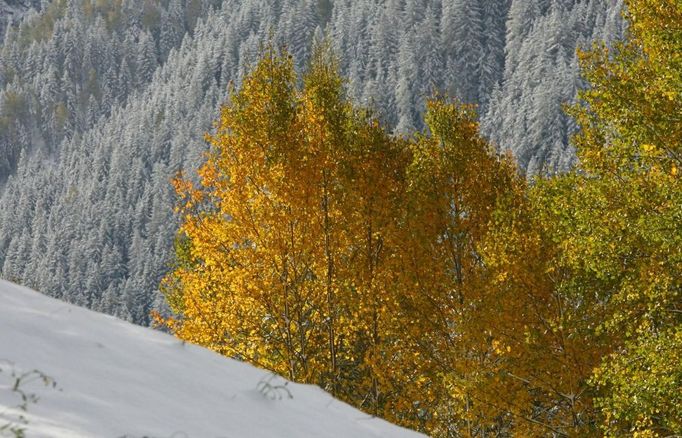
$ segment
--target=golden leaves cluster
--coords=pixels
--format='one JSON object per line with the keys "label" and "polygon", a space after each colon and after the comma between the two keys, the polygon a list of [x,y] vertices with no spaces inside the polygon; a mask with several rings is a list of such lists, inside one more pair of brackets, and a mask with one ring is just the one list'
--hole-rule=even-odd
{"label": "golden leaves cluster", "polygon": [[526,183],[518,177],[510,156],[498,156],[479,135],[474,108],[437,98],[427,103],[427,133],[404,138],[390,136],[372,113],[349,102],[329,48],[317,48],[308,72],[299,81],[289,57],[270,47],[223,108],[198,185],[179,177],[175,182],[182,225],[176,244],[177,264],[162,284],[177,318],[166,322],[179,337],[282,374],[296,381],[315,383],[361,409],[436,436],[668,436],[682,433],[680,345],[682,329],[682,118],[682,4],[677,0],[628,0],[629,38],[608,48],[598,45],[581,55],[584,74],[591,85],[571,111],[581,129],[575,140],[581,164],[575,171]]}
{"label": "golden leaves cluster", "polygon": [[179,337],[272,370],[297,381],[315,383],[367,411],[410,426],[434,430],[436,423],[452,423],[451,415],[436,415],[442,400],[449,400],[443,377],[452,372],[456,332],[473,288],[481,263],[474,243],[483,235],[497,201],[518,178],[509,158],[499,159],[479,136],[474,109],[437,99],[429,104],[429,124],[432,134],[408,139],[390,136],[369,110],[352,105],[345,96],[343,83],[327,47],[318,49],[300,84],[289,56],[270,47],[237,91],[233,90],[210,139],[212,147],[196,184],[180,177],[175,181],[182,223],[176,246],[178,263],[162,284],[177,317],[169,323]]}

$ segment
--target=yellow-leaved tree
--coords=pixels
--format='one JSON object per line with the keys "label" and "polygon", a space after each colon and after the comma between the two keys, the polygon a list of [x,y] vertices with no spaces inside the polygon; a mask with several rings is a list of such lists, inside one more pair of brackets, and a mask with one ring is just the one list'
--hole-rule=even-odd
{"label": "yellow-leaved tree", "polygon": [[390,136],[370,111],[349,103],[330,48],[320,45],[299,85],[289,55],[269,47],[238,90],[233,90],[209,140],[212,146],[195,185],[183,177],[175,180],[182,223],[176,244],[177,264],[162,285],[176,316],[168,322],[174,333],[183,339],[276,372],[296,381],[315,383],[364,410],[399,423],[445,436],[468,430],[473,436],[477,414],[466,382],[484,357],[478,345],[461,334],[479,300],[484,267],[477,244],[488,234],[494,208],[522,186],[509,157],[499,158],[480,136],[473,108],[435,98],[428,106],[429,133],[408,138]]}
{"label": "yellow-leaved tree", "polygon": [[488,143],[480,136],[474,107],[440,99],[428,101],[426,120],[429,132],[411,143],[412,159],[408,167],[403,245],[400,251],[402,321],[405,328],[404,345],[414,352],[405,367],[419,371],[412,400],[420,410],[424,427],[437,436],[473,436],[482,431],[479,403],[473,400],[472,385],[487,360],[488,341],[484,341],[482,349],[478,341],[487,338],[485,334],[472,327],[472,310],[478,307],[486,271],[479,247],[490,230],[492,215],[496,207],[514,195],[523,185],[510,156],[499,157]]}
{"label": "yellow-leaved tree", "polygon": [[606,314],[597,332],[609,334],[613,350],[596,371],[592,381],[598,391],[595,402],[601,413],[602,428],[607,435],[673,436],[682,434],[682,244],[682,29],[682,3],[678,0],[627,0],[628,33],[626,41],[611,48],[599,46],[582,55],[582,68],[591,87],[582,94],[583,104],[572,110],[582,130],[575,140],[579,152],[581,175],[565,183],[559,180],[555,186],[564,193],[550,198],[549,202],[559,202],[560,214],[565,217],[555,236],[564,246],[561,263],[576,273],[574,290],[584,296],[597,295]]}
{"label": "yellow-leaved tree", "polygon": [[166,322],[179,337],[303,382],[315,383],[365,411],[438,436],[674,436],[682,434],[682,118],[682,3],[678,0],[627,0],[628,39],[610,48],[598,45],[580,56],[589,87],[571,112],[581,129],[575,140],[580,160],[577,170],[525,184],[508,157],[499,157],[479,134],[474,108],[436,98],[427,105],[427,132],[402,139],[389,135],[371,112],[349,102],[328,46],[320,45],[300,82],[288,54],[269,47],[238,90],[233,89],[209,140],[212,146],[195,185],[185,177],[175,180],[182,223],[176,244],[177,264],[162,284],[176,317]]}
{"label": "yellow-leaved tree", "polygon": [[397,392],[396,378],[386,378],[391,359],[386,346],[398,341],[390,332],[395,329],[395,268],[392,264],[398,217],[394,210],[399,206],[408,152],[401,140],[391,138],[368,111],[354,107],[346,100],[342,81],[327,47],[319,46],[299,89],[290,57],[270,47],[237,91],[233,90],[216,126],[216,133],[209,137],[212,149],[200,171],[200,183],[196,186],[181,177],[174,183],[181,198],[178,210],[183,220],[177,243],[178,265],[164,280],[164,288],[174,311],[181,316],[170,324],[179,337],[279,373],[295,381],[319,384],[334,394],[370,412],[390,417],[388,395]]}
{"label": "yellow-leaved tree", "polygon": [[609,47],[599,44],[581,55],[582,71],[589,85],[571,111],[581,129],[573,141],[578,149],[579,167],[564,175],[538,179],[521,201],[496,214],[497,223],[483,253],[490,275],[486,291],[486,304],[478,320],[489,322],[487,329],[500,347],[496,366],[480,388],[489,401],[498,393],[498,416],[508,415],[510,431],[524,435],[595,436],[676,436],[682,433],[682,229],[682,185],[679,171],[682,161],[682,6],[679,0],[627,0],[628,39]]}

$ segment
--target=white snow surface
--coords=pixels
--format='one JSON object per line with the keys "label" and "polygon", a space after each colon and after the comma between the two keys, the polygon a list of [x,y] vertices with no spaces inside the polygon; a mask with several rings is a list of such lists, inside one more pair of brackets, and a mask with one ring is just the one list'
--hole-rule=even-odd
{"label": "white snow surface", "polygon": [[[38,370],[55,380],[57,387],[53,388],[36,379],[22,384],[20,390],[39,397],[37,403],[29,403],[26,415],[26,437],[197,438],[226,437],[352,437],[417,437],[422,435],[369,416],[336,399],[316,386],[287,383],[292,399],[283,388],[266,394],[258,389],[260,381],[272,376],[269,372],[219,355],[207,349],[184,343],[168,334],[134,325],[53,299],[26,288],[0,280],[0,426],[17,420],[19,413],[14,407],[21,402],[19,393],[12,392],[13,375]],[[278,377],[270,384],[283,386],[286,381]]]}

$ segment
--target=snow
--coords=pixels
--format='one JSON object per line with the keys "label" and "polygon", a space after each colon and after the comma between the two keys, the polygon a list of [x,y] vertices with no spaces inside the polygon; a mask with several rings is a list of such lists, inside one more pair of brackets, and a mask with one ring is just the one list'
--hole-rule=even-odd
{"label": "snow", "polygon": [[18,22],[21,18],[31,6],[38,6],[41,2],[34,0],[0,0],[0,44],[4,40],[7,24],[14,22]]}
{"label": "snow", "polygon": [[284,380],[247,364],[223,357],[209,350],[182,342],[172,336],[52,299],[29,289],[0,280],[0,426],[16,421],[21,412],[13,408],[21,402],[20,395],[12,391],[13,375],[37,370],[54,379],[57,387],[46,386],[37,378],[22,384],[20,390],[39,397],[37,403],[29,403],[25,413],[27,437],[154,437],[199,438],[220,437],[416,437],[421,435],[365,414],[336,399],[316,386],[287,383],[285,389],[262,391],[263,382],[269,378],[272,386],[285,385]]}

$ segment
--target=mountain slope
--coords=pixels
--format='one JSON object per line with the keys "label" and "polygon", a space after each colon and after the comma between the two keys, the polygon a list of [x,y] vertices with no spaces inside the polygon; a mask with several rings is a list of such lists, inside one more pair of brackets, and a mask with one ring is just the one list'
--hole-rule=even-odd
{"label": "mountain slope", "polygon": [[4,37],[7,25],[11,23],[19,21],[24,14],[32,7],[37,8],[40,4],[40,0],[0,0],[0,44]]}
{"label": "mountain slope", "polygon": [[[335,399],[317,387],[288,383],[285,389],[270,389],[262,384],[270,377],[268,372],[220,356],[208,350],[183,343],[168,335],[64,303],[11,283],[0,280],[0,426],[16,419],[19,413],[10,409],[20,402],[19,394],[11,392],[12,374],[37,369],[56,380],[57,388],[50,388],[35,380],[20,386],[25,392],[39,395],[39,402],[28,405],[27,430],[29,437],[138,437],[142,436],[231,437],[416,437],[421,435],[371,417]],[[277,378],[268,382],[271,386],[284,385],[284,380]]]}
{"label": "mountain slope", "polygon": [[[193,176],[207,146],[203,139],[226,97],[229,82],[238,85],[264,42],[271,38],[289,48],[299,69],[304,67],[313,39],[327,32],[338,54],[350,98],[376,107],[388,125],[399,131],[421,128],[425,97],[437,88],[481,104],[482,131],[502,150],[511,150],[528,173],[562,171],[574,162],[574,152],[566,143],[574,126],[562,112],[562,103],[572,100],[579,83],[574,48],[602,36],[617,35],[620,0],[491,0],[389,0],[337,1],[307,0],[165,0],[157,2],[98,2],[94,10],[84,7],[92,0],[54,1],[54,27],[39,24],[51,21],[47,12],[23,20],[0,48],[0,206],[0,276],[56,297],[148,326],[150,310],[164,308],[157,286],[172,260],[177,219],[173,212],[174,195],[169,180],[180,171]],[[22,38],[21,28],[34,29],[35,40]]]}

